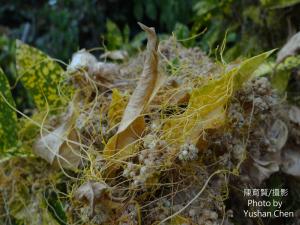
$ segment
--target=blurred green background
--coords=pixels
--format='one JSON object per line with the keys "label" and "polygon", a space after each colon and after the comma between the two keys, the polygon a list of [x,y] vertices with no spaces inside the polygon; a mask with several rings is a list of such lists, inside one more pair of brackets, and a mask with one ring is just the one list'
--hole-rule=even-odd
{"label": "blurred green background", "polygon": [[[126,0],[89,0],[50,0],[46,1],[38,0],[13,0],[9,1],[1,0],[0,5],[0,65],[8,76],[16,103],[18,108],[22,110],[32,107],[32,101],[19,82],[16,82],[17,78],[15,67],[14,53],[15,47],[14,40],[19,39],[42,50],[53,57],[68,63],[72,53],[81,48],[88,48],[103,47],[108,50],[125,49],[131,54],[141,47],[145,38],[137,25],[137,21],[141,21],[147,25],[156,27],[157,32],[162,35],[174,33],[178,39],[186,39],[194,36],[197,37],[184,42],[187,47],[200,46],[202,50],[213,56],[226,36],[226,48],[224,52],[224,58],[228,61],[234,60],[241,55],[247,57],[269,49],[281,47],[289,37],[300,29],[300,0]],[[204,31],[201,35],[197,35]]]}

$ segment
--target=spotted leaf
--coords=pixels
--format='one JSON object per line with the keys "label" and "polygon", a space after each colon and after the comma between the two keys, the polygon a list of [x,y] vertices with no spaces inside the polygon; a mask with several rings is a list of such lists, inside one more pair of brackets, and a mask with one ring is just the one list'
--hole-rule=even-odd
{"label": "spotted leaf", "polygon": [[16,130],[17,118],[16,113],[13,109],[12,107],[16,107],[10,91],[10,87],[7,79],[4,73],[0,67],[0,154],[9,151],[9,150],[17,145],[17,128]]}
{"label": "spotted leaf", "polygon": [[21,42],[22,41],[16,40],[16,62],[19,76],[24,85],[33,97],[33,98],[38,109],[43,110],[47,105],[47,104],[51,107],[55,107],[60,105],[62,100],[61,96],[59,94],[59,90],[58,88],[61,81],[64,70],[53,59],[42,52],[41,51]]}

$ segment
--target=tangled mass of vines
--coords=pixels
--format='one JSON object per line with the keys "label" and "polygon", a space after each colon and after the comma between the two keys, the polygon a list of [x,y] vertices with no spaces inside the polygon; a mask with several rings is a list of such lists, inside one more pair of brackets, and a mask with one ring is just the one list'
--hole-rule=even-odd
{"label": "tangled mass of vines", "polygon": [[[186,48],[174,36],[159,43],[154,28],[139,24],[146,33],[148,38],[146,49],[130,59],[124,51],[104,52],[100,61],[90,52],[84,49],[75,53],[64,71],[60,62],[17,40],[16,58],[19,79],[33,97],[36,107],[31,116],[16,109],[5,74],[0,72],[0,121],[4,121],[0,127],[1,141],[0,200],[1,224],[118,224],[122,225],[157,224],[183,225],[252,224],[252,218],[241,218],[242,223],[235,223],[242,207],[247,208],[243,194],[243,188],[264,187],[266,179],[278,171],[294,177],[300,177],[299,159],[300,109],[286,100],[286,96],[275,87],[277,81],[273,80],[275,68],[267,60],[270,55],[275,56],[274,51],[269,51],[248,59],[227,63],[222,58],[222,50],[226,46],[221,46],[221,61],[213,61],[198,48]],[[292,44],[288,43],[278,54],[277,70],[282,67],[280,63],[296,52],[291,52]]]}

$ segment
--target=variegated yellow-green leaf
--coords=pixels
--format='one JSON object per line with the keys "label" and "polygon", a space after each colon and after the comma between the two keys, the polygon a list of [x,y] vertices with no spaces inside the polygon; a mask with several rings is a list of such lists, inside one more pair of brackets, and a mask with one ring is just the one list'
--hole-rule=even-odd
{"label": "variegated yellow-green leaf", "polygon": [[55,107],[61,105],[61,98],[59,95],[58,87],[62,77],[64,70],[50,57],[45,54],[39,50],[21,42],[22,41],[16,40],[16,62],[19,76],[24,85],[33,97],[33,98],[38,109],[44,109],[47,105],[47,104],[51,107]]}
{"label": "variegated yellow-green leaf", "polygon": [[16,113],[13,109],[12,107],[15,107],[15,104],[11,94],[10,87],[7,79],[1,68],[0,69],[0,154],[16,146],[17,144],[17,131],[16,126],[17,118]]}
{"label": "variegated yellow-green leaf", "polygon": [[220,79],[208,81],[206,85],[192,90],[191,96],[186,111],[182,114],[173,116],[165,121],[163,129],[164,133],[164,139],[168,141],[171,144],[175,144],[179,146],[187,141],[196,144],[202,131],[205,129],[214,128],[218,127],[224,123],[225,119],[225,107],[229,98],[232,94],[233,90],[233,79],[237,72],[236,68],[223,75]]}
{"label": "variegated yellow-green leaf", "polygon": [[38,193],[32,195],[30,200],[23,202],[19,205],[19,209],[15,211],[13,211],[13,216],[19,224],[44,225],[42,224],[55,225],[59,225],[59,224],[56,220],[51,214],[47,207],[47,204],[42,193],[38,192]]}

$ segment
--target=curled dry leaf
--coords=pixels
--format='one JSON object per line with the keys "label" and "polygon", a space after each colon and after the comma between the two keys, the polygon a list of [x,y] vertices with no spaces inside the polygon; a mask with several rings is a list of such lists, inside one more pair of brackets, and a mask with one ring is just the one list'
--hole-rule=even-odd
{"label": "curled dry leaf", "polygon": [[253,158],[252,166],[251,167],[248,172],[249,172],[249,175],[253,181],[257,184],[261,184],[264,180],[268,178],[274,173],[279,171],[279,167],[280,161],[266,160],[255,159]]}
{"label": "curled dry leaf", "polygon": [[108,185],[102,182],[88,181],[80,186],[76,191],[75,194],[75,198],[78,200],[83,201],[87,201],[90,205],[91,209],[94,211],[95,206],[96,202],[100,200],[103,195],[108,189]]}
{"label": "curled dry leaf", "polygon": [[73,128],[74,114],[74,106],[70,105],[68,114],[63,118],[63,122],[55,129],[51,132],[44,135],[44,134],[34,143],[33,148],[33,152],[47,161],[51,164],[58,164],[64,168],[73,169],[77,168],[81,158],[80,155],[80,146],[75,143],[79,140],[76,132]]}
{"label": "curled dry leaf", "polygon": [[90,71],[94,66],[97,62],[97,61],[96,57],[84,49],[82,49],[77,52],[73,54],[72,59],[70,64],[68,65],[67,70],[72,73],[72,72],[76,72],[79,70],[83,70]]}
{"label": "curled dry leaf", "polygon": [[113,51],[108,51],[101,55],[100,58],[103,59],[110,58],[108,59],[117,60],[122,60],[122,61],[128,58],[128,54],[127,51],[121,50],[117,50]]}
{"label": "curled dry leaf", "polygon": [[279,120],[276,120],[269,130],[267,134],[268,139],[271,140],[271,144],[277,149],[280,150],[285,144],[287,140],[288,136],[288,129],[286,125],[283,121]]}
{"label": "curled dry leaf", "polygon": [[300,125],[300,111],[299,107],[295,106],[292,106],[289,111],[289,119],[294,123],[298,125]]}
{"label": "curled dry leaf", "polygon": [[119,69],[117,65],[112,63],[106,63],[97,61],[96,57],[84,49],[81,50],[73,54],[71,63],[67,66],[67,71],[71,73],[81,72],[86,72],[91,76],[95,79],[94,80],[108,86],[112,86],[114,80],[118,77],[119,73]]}
{"label": "curled dry leaf", "polygon": [[284,173],[300,178],[300,152],[299,150],[291,149],[286,149],[288,150],[284,151],[283,158],[282,168],[281,168]]}
{"label": "curled dry leaf", "polygon": [[267,152],[265,154],[258,156],[251,156],[246,166],[247,168],[247,173],[256,184],[260,184],[274,173],[279,171],[279,167],[282,161],[281,154],[281,150],[285,144],[287,140],[288,136],[288,130],[286,124],[280,120],[276,120],[268,130],[267,137],[271,142],[275,149],[275,151]]}
{"label": "curled dry leaf", "polygon": [[143,71],[136,88],[133,93],[126,108],[121,122],[119,127],[118,132],[119,133],[127,129],[129,125],[133,123],[140,115],[155,95],[158,89],[164,80],[163,77],[158,75],[158,58],[157,54],[158,42],[154,28],[150,28],[140,23],[139,24],[142,29],[147,32],[148,38],[146,59],[145,60]]}
{"label": "curled dry leaf", "polygon": [[[148,36],[147,51],[146,57],[142,74],[138,82],[137,86],[129,100],[125,110],[117,132],[109,141],[105,147],[104,154],[107,158],[113,156],[114,158],[123,159],[129,157],[133,153],[134,149],[130,144],[131,144],[141,136],[145,128],[145,124],[144,119],[141,115],[144,111],[163,83],[165,79],[161,74],[158,74],[158,59],[157,52],[158,42],[154,28],[150,28],[140,23],[139,24],[142,29],[146,32]],[[118,155],[114,154],[118,153]]]}
{"label": "curled dry leaf", "polygon": [[300,32],[297,33],[291,37],[289,41],[284,45],[282,49],[278,52],[276,62],[279,63],[283,62],[287,57],[296,55],[299,53],[300,49]]}

